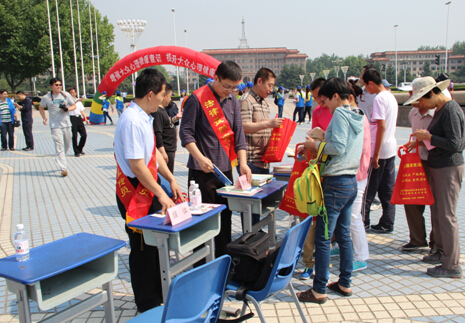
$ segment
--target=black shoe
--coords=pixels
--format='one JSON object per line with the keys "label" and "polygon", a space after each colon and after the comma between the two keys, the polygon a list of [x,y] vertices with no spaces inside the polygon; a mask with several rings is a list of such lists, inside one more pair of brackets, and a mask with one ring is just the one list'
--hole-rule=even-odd
{"label": "black shoe", "polygon": [[80,153],[81,155],[85,155],[85,152],[80,151],[82,152]]}
{"label": "black shoe", "polygon": [[379,225],[373,225],[371,226],[371,230],[376,233],[378,233],[389,234],[393,232],[393,229],[391,229],[385,228],[378,224]]}
{"label": "black shoe", "polygon": [[76,153],[75,156],[76,157],[80,157],[82,155],[80,153]]}
{"label": "black shoe", "polygon": [[403,244],[402,249],[405,251],[410,251],[418,249],[423,247],[427,247],[427,244],[420,246],[416,246],[411,243],[408,243],[404,245]]}
{"label": "black shoe", "polygon": [[442,256],[443,256],[441,252],[439,251],[438,251],[434,254],[423,257],[422,261],[431,264],[442,264]]}
{"label": "black shoe", "polygon": [[35,148],[28,147],[23,149],[25,151],[33,151],[34,149]]}
{"label": "black shoe", "polygon": [[441,278],[462,278],[462,271],[460,266],[455,270],[450,270],[445,268],[441,265],[440,265],[433,268],[428,268],[427,270],[427,274],[434,277]]}
{"label": "black shoe", "polygon": [[29,148],[27,147],[21,149],[24,151],[25,151]]}

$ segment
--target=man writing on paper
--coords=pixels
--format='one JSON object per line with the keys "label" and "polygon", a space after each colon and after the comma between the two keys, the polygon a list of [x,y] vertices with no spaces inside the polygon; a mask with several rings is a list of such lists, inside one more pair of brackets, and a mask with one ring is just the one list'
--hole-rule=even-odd
{"label": "man writing on paper", "polygon": [[[254,80],[253,87],[241,98],[240,103],[243,127],[247,144],[247,163],[253,174],[269,174],[270,170],[270,163],[263,162],[262,158],[266,151],[271,137],[272,129],[280,126],[283,122],[283,118],[278,118],[270,119],[270,104],[265,100],[273,91],[276,76],[269,68],[261,68],[256,74]],[[252,225],[259,222],[260,217],[257,213],[252,215]]]}
{"label": "man writing on paper", "polygon": [[[174,202],[169,198],[158,183],[158,172],[169,181],[175,198],[182,197],[181,191],[160,153],[157,153],[153,126],[153,117],[149,114],[156,111],[164,96],[166,82],[164,76],[158,71],[154,69],[146,69],[136,78],[135,98],[121,116],[117,124],[115,132],[114,148],[117,165],[117,176],[116,191],[118,208],[126,223],[161,210],[163,215],[167,208],[174,206]],[[141,233],[129,228],[126,224],[125,229],[128,235],[131,249],[129,260],[132,287],[134,292],[136,306],[139,312],[143,312],[160,305],[163,300],[158,252],[158,248],[146,245]]]}
{"label": "man writing on paper", "polygon": [[[190,154],[188,162],[189,173],[188,180],[193,180],[197,183],[202,194],[202,201],[208,203],[227,204],[227,199],[217,195],[216,190],[225,185],[212,173],[214,164],[233,182],[232,167],[237,165],[236,160],[239,159],[241,174],[246,174],[249,182],[251,181],[251,171],[247,163],[246,151],[247,147],[244,134],[239,103],[232,93],[241,81],[242,75],[241,68],[233,61],[225,61],[218,66],[214,77],[214,81],[198,89],[185,101],[183,113],[183,121],[180,128],[180,137],[182,146],[187,148]],[[215,239],[215,258],[225,254],[225,247],[231,240],[231,211],[227,209],[221,213],[221,231]]]}

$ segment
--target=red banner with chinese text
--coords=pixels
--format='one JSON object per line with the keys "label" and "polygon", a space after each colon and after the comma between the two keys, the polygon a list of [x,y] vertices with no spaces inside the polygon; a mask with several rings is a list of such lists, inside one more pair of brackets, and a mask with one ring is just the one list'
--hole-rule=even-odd
{"label": "red banner with chinese text", "polygon": [[401,150],[406,151],[405,147],[399,147],[398,154],[401,160],[391,200],[391,204],[401,204],[424,205],[430,205],[434,204],[434,198],[422,164],[417,148],[415,152],[407,152],[403,155],[401,155]]}
{"label": "red banner with chinese text", "polygon": [[209,122],[217,137],[220,143],[226,152],[233,168],[237,165],[237,155],[235,151],[235,140],[234,133],[228,121],[224,115],[222,108],[208,85],[205,85],[193,92],[197,97]]}
{"label": "red banner with chinese text", "polygon": [[285,118],[280,126],[280,127],[273,129],[267,149],[261,160],[266,163],[275,162],[281,162],[288,146],[291,140],[297,125],[297,123],[289,119]]}
{"label": "red banner with chinese text", "polygon": [[295,152],[295,159],[294,164],[289,182],[288,187],[280,204],[279,209],[280,209],[292,215],[296,215],[305,218],[309,216],[307,213],[303,213],[298,210],[295,203],[294,193],[293,186],[296,179],[299,178],[308,166],[309,162],[304,158],[300,158],[297,152],[298,145],[302,145],[302,143],[296,145]]}
{"label": "red banner with chinese text", "polygon": [[[140,183],[138,185],[136,189],[133,186],[127,177],[122,171],[117,161],[117,171],[116,194],[123,204],[126,210],[126,224],[137,219],[147,216],[149,210],[152,203],[154,194],[147,189]],[[155,142],[151,160],[147,166],[156,182],[157,180],[156,144]],[[141,230],[131,228],[134,232],[142,233]]]}

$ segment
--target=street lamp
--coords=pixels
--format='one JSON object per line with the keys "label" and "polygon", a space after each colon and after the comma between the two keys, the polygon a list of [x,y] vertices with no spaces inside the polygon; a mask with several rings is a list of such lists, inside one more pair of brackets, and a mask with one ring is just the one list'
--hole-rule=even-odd
{"label": "street lamp", "polygon": [[[186,95],[190,94],[189,93],[189,69],[187,66],[185,69],[186,73],[186,77],[187,91]],[[184,31],[185,35],[186,49],[187,47],[187,31],[186,29]]]}
{"label": "street lamp", "polygon": [[299,75],[299,76],[301,80],[301,88],[303,85],[303,80],[305,76],[306,75]]}
{"label": "street lamp", "polygon": [[310,75],[313,83],[314,78],[316,75],[316,73],[310,73]]}
{"label": "street lamp", "polygon": [[329,74],[330,70],[323,70],[324,76],[325,74],[325,79],[327,79]]}
{"label": "street lamp", "polygon": [[338,78],[338,74],[340,66],[339,65],[340,61],[341,62],[338,58],[334,61],[332,62],[336,65],[335,66],[336,78]]}
{"label": "street lamp", "polygon": [[[81,30],[80,15],[79,0],[77,0],[77,7],[78,21],[79,33],[80,49],[81,63],[82,81],[83,89],[83,93],[84,99],[86,96],[86,90],[85,77],[85,73],[83,57],[82,38]],[[78,84],[75,85],[78,87]]]}
{"label": "street lamp", "polygon": [[53,43],[51,26],[50,17],[49,5],[49,1],[48,0],[46,1],[47,7],[48,20],[49,32],[50,43],[51,53],[52,71],[52,76],[55,77],[55,71],[54,58]]}
{"label": "street lamp", "polygon": [[65,79],[64,75],[63,58],[62,54],[61,35],[60,31],[59,14],[59,9],[57,0],[55,0],[56,4],[57,25],[58,32],[59,48],[61,67],[61,72],[63,89],[65,89]]}
{"label": "street lamp", "polygon": [[[175,46],[177,46],[176,36],[175,19],[175,10],[176,9],[172,8],[173,19],[174,37],[175,42]],[[179,68],[180,67],[176,66],[177,76],[177,80],[178,94],[180,97],[180,90],[179,73]]]}
{"label": "street lamp", "polygon": [[449,11],[450,5],[452,1],[450,1],[444,4],[448,7],[447,21],[446,28],[446,38],[445,59],[445,73],[447,73],[447,69],[448,55],[447,47],[448,33],[448,27],[449,15]]}
{"label": "street lamp", "polygon": [[[117,23],[120,28],[123,32],[126,37],[130,39],[131,44],[130,47],[132,48],[132,52],[136,52],[136,43],[139,38],[141,34],[144,30],[147,23],[145,20],[137,20],[137,21],[133,19],[132,20],[128,19],[130,20],[119,20]],[[132,74],[132,82],[134,85],[134,74]],[[133,84],[133,95],[135,95],[135,89]],[[137,77],[137,71],[136,73],[135,71],[136,75]]]}
{"label": "street lamp", "polygon": [[396,74],[396,88],[398,85],[398,75],[397,60],[397,56],[396,39],[396,30],[398,26],[399,25],[394,25],[395,31],[395,58],[396,70],[395,68]]}
{"label": "street lamp", "polygon": [[91,4],[89,0],[89,16],[91,43],[91,54],[92,58],[93,76],[93,80],[94,94],[97,92],[96,85],[97,82],[95,76],[95,61],[94,57],[93,38],[92,24],[91,9]]}
{"label": "street lamp", "polygon": [[73,13],[72,0],[70,0],[71,19],[72,33],[73,42],[74,54],[75,75],[76,79],[76,91],[78,99],[80,97],[79,88],[79,80],[77,63],[77,59],[76,48],[75,37],[74,24]]}
{"label": "street lamp", "polygon": [[342,66],[341,69],[344,74],[344,81],[345,81],[347,80],[346,75],[347,72],[349,68],[349,66]]}

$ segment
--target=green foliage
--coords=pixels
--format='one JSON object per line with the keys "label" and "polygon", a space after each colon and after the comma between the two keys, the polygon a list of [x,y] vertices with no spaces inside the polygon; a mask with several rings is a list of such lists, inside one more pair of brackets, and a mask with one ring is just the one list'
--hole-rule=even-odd
{"label": "green foliage", "polygon": [[388,82],[395,85],[396,75],[395,65],[394,64],[390,64],[386,69],[386,77],[385,77]]}
{"label": "green foliage", "polygon": [[423,67],[423,72],[421,73],[422,77],[431,76],[432,76],[432,72],[430,68],[430,62],[426,61]]}
{"label": "green foliage", "polygon": [[[0,34],[2,41],[0,45],[0,74],[4,75],[12,92],[27,79],[40,74],[46,74],[51,71],[50,44],[46,2],[37,0],[0,0]],[[58,4],[60,23],[60,28],[64,70],[66,75],[65,82],[67,87],[68,76],[72,75],[69,81],[75,85],[74,54],[70,9],[70,4],[68,0],[59,0]],[[102,78],[119,58],[111,44],[114,40],[114,27],[109,22],[107,16],[104,17],[96,10],[100,65]],[[83,55],[85,75],[92,75],[91,39],[88,19],[92,19],[94,43],[94,55],[96,56],[95,22],[94,7],[91,7],[91,18],[89,18],[89,1],[79,0]],[[58,32],[55,1],[49,1],[55,69],[57,76],[61,78]],[[73,0],[73,9],[74,29],[79,76],[81,74],[81,63],[77,7],[77,2]],[[96,65],[96,75],[98,70]]]}
{"label": "green foliage", "polygon": [[[336,76],[335,67],[335,61],[339,59],[339,66],[350,66],[346,76],[348,77],[352,76],[359,77],[362,69],[366,64],[366,59],[363,55],[353,56],[349,56],[345,58],[345,59],[334,54],[331,56],[323,53],[320,57],[318,57],[313,60],[309,59],[306,66],[307,75],[312,72],[315,72],[316,74],[315,78],[321,77],[325,78],[323,70],[330,70],[328,78]],[[343,73],[340,69],[338,75],[341,78],[343,78]]]}
{"label": "green foliage", "polygon": [[420,51],[431,50],[445,50],[445,46],[441,45],[433,46],[426,45],[428,46],[421,46],[417,49]]}
{"label": "green foliage", "polygon": [[[301,81],[299,75],[305,75],[305,70],[301,67],[293,64],[291,65],[285,65],[278,76],[275,84],[278,86],[282,86],[286,88],[293,89],[301,85]],[[309,79],[307,75],[303,79],[302,85],[305,86],[309,83]]]}
{"label": "green foliage", "polygon": [[465,41],[458,41],[456,42],[455,42],[452,48],[452,51],[453,55],[465,55]]}

